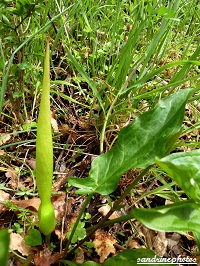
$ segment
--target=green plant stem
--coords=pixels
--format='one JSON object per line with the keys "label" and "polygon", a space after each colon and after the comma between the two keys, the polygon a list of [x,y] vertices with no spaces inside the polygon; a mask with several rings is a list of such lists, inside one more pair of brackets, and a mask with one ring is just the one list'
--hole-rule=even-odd
{"label": "green plant stem", "polygon": [[21,265],[23,266],[27,266],[32,265],[31,262],[33,259],[33,253],[29,254],[27,258],[26,257],[26,261]]}
{"label": "green plant stem", "polygon": [[90,201],[93,195],[94,194],[90,194],[86,199],[80,211],[75,223],[73,227],[69,238],[66,245],[65,250],[63,254],[63,258],[65,258],[67,254],[69,246],[70,246],[72,238],[80,221],[83,214],[85,210],[85,209]]}
{"label": "green plant stem", "polygon": [[48,245],[50,245],[51,234],[47,235],[45,235],[45,243]]}
{"label": "green plant stem", "polygon": [[[113,212],[119,208],[121,203],[123,200],[130,192],[140,180],[149,170],[152,166],[151,164],[150,166],[146,167],[137,178],[135,178],[131,185],[127,188],[117,201],[115,201],[112,208],[111,209],[101,221],[95,226],[90,227],[86,230],[88,233],[88,235],[75,246],[69,253],[70,254],[71,254],[89,238],[97,229],[101,228],[108,219]],[[78,222],[77,223],[78,225]]]}

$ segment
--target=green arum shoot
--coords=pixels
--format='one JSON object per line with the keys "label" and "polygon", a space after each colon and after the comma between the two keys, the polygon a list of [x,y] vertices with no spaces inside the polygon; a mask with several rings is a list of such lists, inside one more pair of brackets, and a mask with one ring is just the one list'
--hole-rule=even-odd
{"label": "green arum shoot", "polygon": [[39,226],[43,234],[47,236],[51,234],[55,227],[55,217],[54,210],[53,206],[51,202],[52,178],[53,174],[53,149],[51,128],[50,111],[50,77],[49,54],[49,43],[47,42],[45,58],[44,63],[44,71],[43,78],[42,93],[39,112],[37,133],[36,146],[36,179],[38,191],[41,201],[38,214],[39,220]]}

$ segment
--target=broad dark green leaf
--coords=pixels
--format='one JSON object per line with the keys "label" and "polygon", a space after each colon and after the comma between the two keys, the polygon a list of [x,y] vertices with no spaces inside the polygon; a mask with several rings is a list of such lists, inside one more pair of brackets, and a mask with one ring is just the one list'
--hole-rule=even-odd
{"label": "broad dark green leaf", "polygon": [[37,246],[42,244],[42,240],[41,233],[39,231],[35,229],[30,229],[32,230],[29,230],[27,234],[24,238],[27,245],[32,246]]}
{"label": "broad dark green leaf", "polygon": [[158,103],[155,109],[149,111],[143,114],[128,126],[124,128],[119,132],[118,139],[115,145],[108,153],[100,155],[92,163],[88,178],[82,179],[73,178],[69,179],[70,184],[79,188],[78,193],[83,194],[92,194],[96,192],[105,195],[113,192],[117,187],[120,177],[129,170],[133,168],[144,168],[154,163],[155,156],[161,157],[165,156],[168,151],[168,142],[173,139],[172,137],[179,132],[181,127],[184,116],[184,111],[186,102],[191,93],[190,88],[176,93],[170,97]]}
{"label": "broad dark green leaf", "polygon": [[85,262],[82,266],[99,266],[99,264],[95,262],[91,261],[87,261],[89,262]]}
{"label": "broad dark green leaf", "polygon": [[200,232],[200,206],[190,201],[185,201],[183,202],[177,203],[155,208],[149,209],[134,209],[131,214],[139,221],[146,226],[154,230],[170,232],[179,231],[190,231]]}
{"label": "broad dark green leaf", "polygon": [[160,266],[163,265],[162,263],[158,264],[162,258],[157,257],[154,252],[148,249],[138,249],[134,250],[128,249],[123,251],[116,256],[107,259],[105,263],[103,263],[103,266],[130,266],[142,264],[143,266],[147,266],[151,261],[151,265],[155,265],[153,264],[155,263]]}
{"label": "broad dark green leaf", "polygon": [[9,244],[10,240],[9,234],[7,229],[3,229],[1,230],[0,231],[0,265],[2,266],[6,266],[7,264],[9,248]]}
{"label": "broad dark green leaf", "polygon": [[155,161],[163,170],[167,172],[172,179],[179,185],[190,198],[199,203],[200,203],[200,150],[194,150],[190,152],[185,152],[175,153],[165,157],[161,159],[156,158]]}

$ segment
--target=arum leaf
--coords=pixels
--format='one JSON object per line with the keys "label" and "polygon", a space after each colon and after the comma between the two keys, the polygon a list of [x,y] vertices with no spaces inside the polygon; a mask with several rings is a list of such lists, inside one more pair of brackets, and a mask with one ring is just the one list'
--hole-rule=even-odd
{"label": "arum leaf", "polygon": [[162,157],[168,152],[168,142],[173,140],[173,136],[177,134],[180,130],[184,116],[184,111],[186,102],[191,93],[190,88],[176,93],[170,97],[164,100],[159,102],[156,108],[143,114],[128,126],[124,128],[119,132],[118,139],[115,145],[108,153],[100,155],[92,163],[91,169],[89,173],[89,178],[81,179],[72,178],[69,180],[70,184],[79,188],[78,193],[83,194],[92,194],[96,192],[105,195],[113,192],[117,187],[120,177],[126,172],[134,167],[143,168],[153,164],[155,156]]}
{"label": "arum leaf", "polygon": [[8,259],[9,245],[10,239],[9,234],[7,229],[3,229],[1,230],[0,231],[0,265],[2,266],[6,266],[7,264]]}
{"label": "arum leaf", "polygon": [[81,265],[84,266],[99,266],[99,264],[95,262],[91,261],[88,261],[83,264]]}
{"label": "arum leaf", "polygon": [[190,198],[199,203],[200,203],[200,150],[194,150],[190,152],[187,152],[175,153],[160,159],[156,158],[155,161],[163,170],[167,172],[172,179],[179,185]]}
{"label": "arum leaf", "polygon": [[181,202],[160,207],[149,209],[134,209],[131,213],[136,219],[149,228],[154,230],[170,232],[179,231],[193,231],[200,232],[200,205],[195,204],[191,201],[187,201],[185,202]]}
{"label": "arum leaf", "polygon": [[139,263],[145,266],[149,265],[150,259],[152,260],[151,263],[151,265],[155,265],[153,264],[160,266],[164,264],[160,263],[162,264],[159,264],[159,260],[163,258],[156,257],[155,253],[149,249],[145,249],[127,250],[129,249],[122,251],[121,253],[116,256],[110,258],[106,260],[106,262],[102,265],[105,266],[124,266],[124,265],[128,266],[139,265]]}

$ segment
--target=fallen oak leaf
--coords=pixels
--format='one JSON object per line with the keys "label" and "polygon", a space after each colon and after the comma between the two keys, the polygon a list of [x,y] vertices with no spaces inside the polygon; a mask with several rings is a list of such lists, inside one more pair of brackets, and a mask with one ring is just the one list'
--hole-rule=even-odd
{"label": "fallen oak leaf", "polygon": [[13,199],[12,203],[15,203],[17,206],[25,209],[26,208],[30,208],[30,207],[36,211],[38,211],[40,203],[41,203],[41,200],[38,198],[33,198],[26,200],[22,200],[14,201]]}
{"label": "fallen oak leaf", "polygon": [[62,254],[58,253],[58,252],[52,255],[50,249],[49,251],[48,247],[44,247],[44,250],[42,251],[37,252],[34,256],[34,260],[35,266],[49,266],[53,264],[62,257]]}
{"label": "fallen oak leaf", "polygon": [[10,246],[9,246],[11,250],[17,251],[24,256],[28,256],[30,252],[31,248],[26,244],[23,237],[19,234],[15,233],[11,233],[10,236]]}
{"label": "fallen oak leaf", "polygon": [[116,252],[114,245],[117,241],[108,233],[106,233],[102,230],[97,230],[95,233],[95,238],[93,241],[94,247],[97,253],[100,257],[100,263],[103,263],[107,258],[110,254],[115,254]]}
{"label": "fallen oak leaf", "polygon": [[9,185],[10,185],[13,190],[14,188],[14,190],[18,188],[19,187],[19,183],[17,177],[17,172],[12,168],[8,168],[5,174],[5,176],[9,179],[10,179],[8,183],[6,184]]}
{"label": "fallen oak leaf", "polygon": [[62,221],[63,217],[65,216],[66,206],[66,193],[64,192],[59,192],[61,193],[54,194],[52,197],[52,202],[54,207],[55,215],[56,219],[60,221]]}

